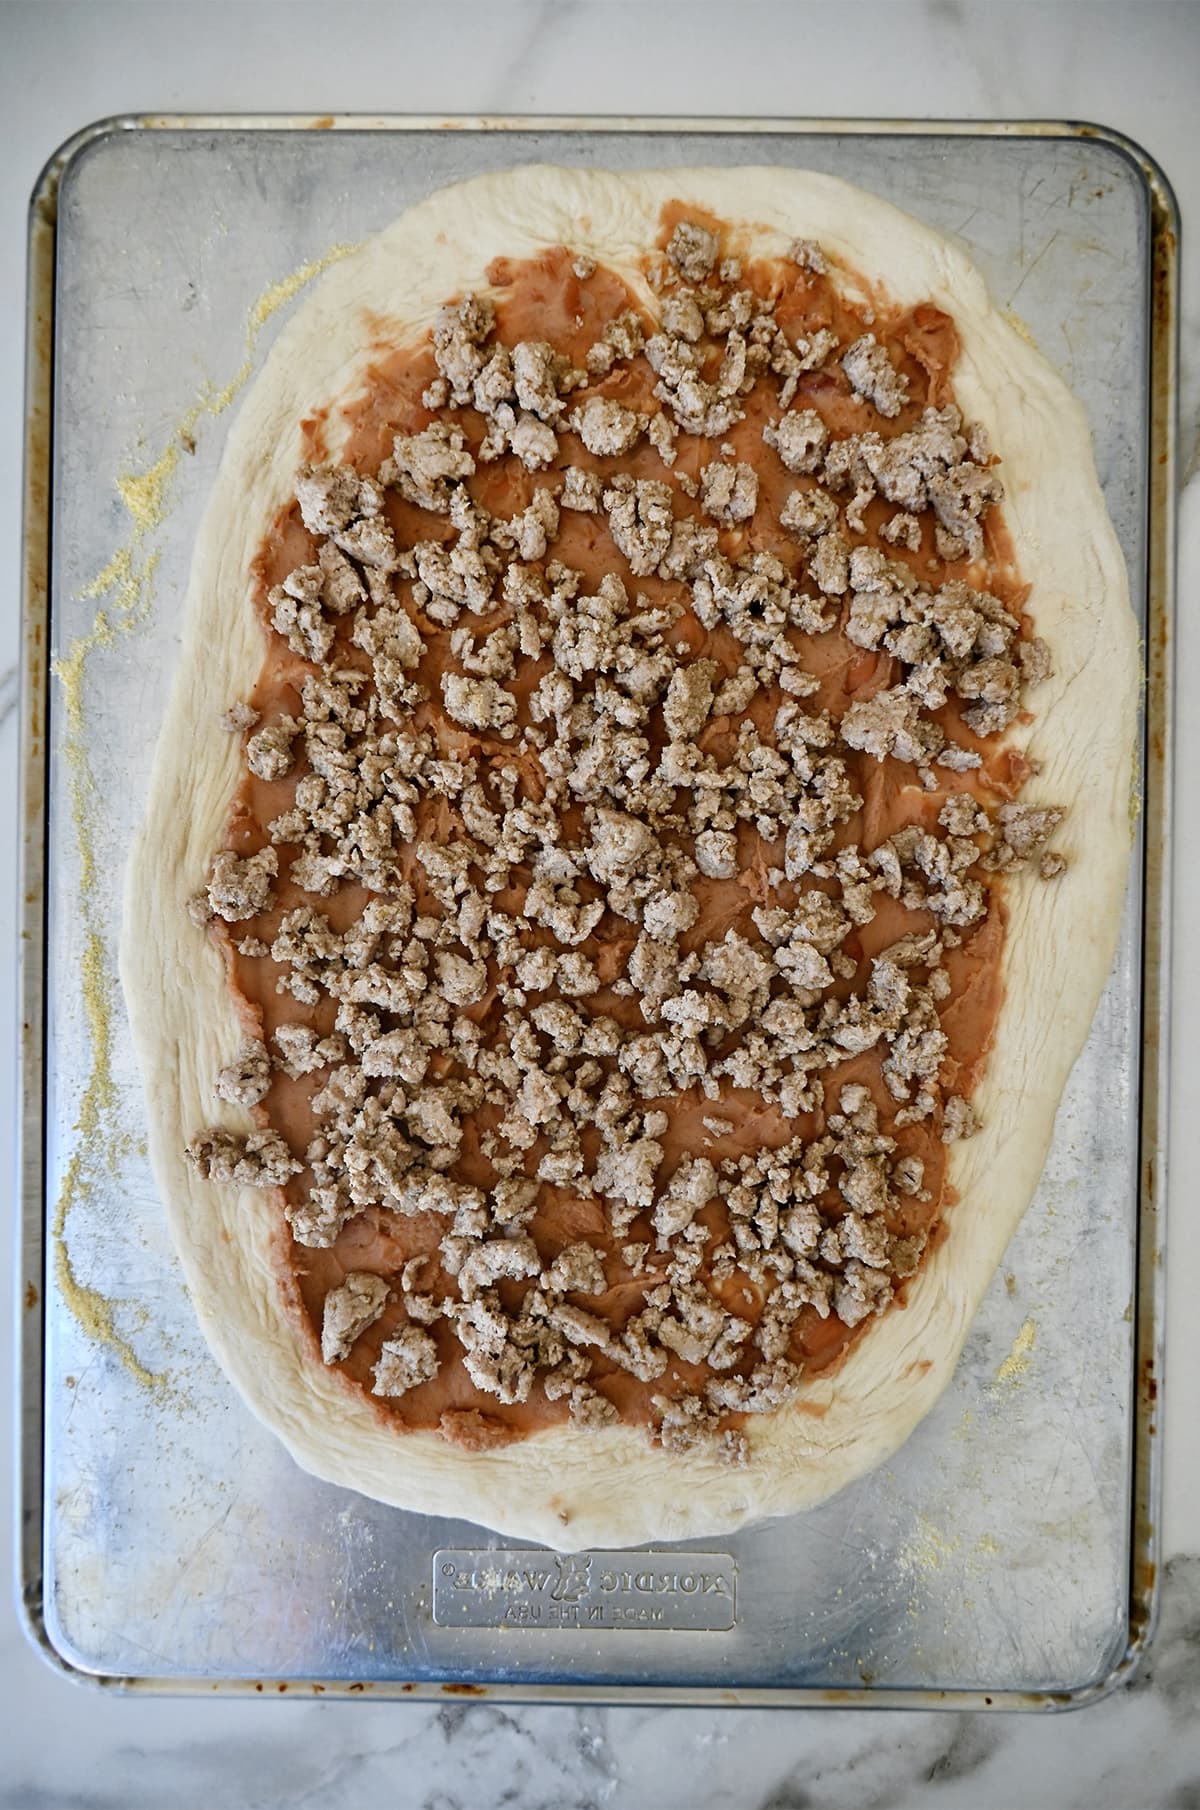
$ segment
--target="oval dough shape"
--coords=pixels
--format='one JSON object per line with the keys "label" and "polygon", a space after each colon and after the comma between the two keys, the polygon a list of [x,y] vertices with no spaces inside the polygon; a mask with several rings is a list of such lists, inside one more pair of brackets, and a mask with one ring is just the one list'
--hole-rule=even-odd
{"label": "oval dough shape", "polygon": [[[1122,558],[1099,488],[1084,414],[1055,372],[991,302],[979,273],[952,244],[887,203],[826,175],[768,168],[657,171],[628,175],[534,166],[475,179],[433,195],[324,275],[278,338],[233,427],[199,534],[188,588],[183,644],[142,828],[128,870],[120,969],[147,1096],[150,1155],[196,1310],[210,1344],[241,1396],[309,1472],[403,1508],[464,1519],[565,1550],[707,1537],[816,1505],[890,1456],[932,1406],[951,1376],[969,1324],[1041,1174],[1064,1082],[1083,1042],[1114,954],[1131,843],[1130,802],[1139,683],[1136,634]],[[252,688],[263,659],[249,566],[268,525],[292,494],[304,415],[353,395],[385,320],[401,345],[424,335],[445,300],[470,289],[487,294],[486,269],[494,257],[520,259],[561,243],[612,267],[652,306],[637,260],[654,244],[664,203],[678,200],[734,223],[737,252],[780,257],[795,238],[809,238],[903,306],[929,300],[954,318],[962,349],[952,379],[963,416],[986,427],[1006,485],[1005,516],[1037,631],[1053,648],[1054,672],[1036,691],[1037,719],[1011,739],[1038,768],[1021,801],[1070,806],[1058,844],[1070,863],[1055,884],[1013,887],[1002,972],[1005,994],[989,1064],[973,1098],[983,1128],[951,1148],[948,1181],[960,1199],[907,1291],[829,1373],[812,1378],[787,1408],[749,1420],[750,1463],[732,1467],[702,1448],[675,1454],[650,1445],[641,1428],[557,1426],[507,1446],[467,1454],[430,1432],[396,1433],[339,1374],[316,1361],[280,1290],[272,1251],[287,1229],[267,1195],[202,1181],[183,1156],[188,1136],[213,1118],[211,1080],[240,1034],[220,955],[185,912],[221,836],[240,768],[239,739],[218,727],[220,711]],[[249,1115],[229,1105],[220,1122],[245,1134]]]}

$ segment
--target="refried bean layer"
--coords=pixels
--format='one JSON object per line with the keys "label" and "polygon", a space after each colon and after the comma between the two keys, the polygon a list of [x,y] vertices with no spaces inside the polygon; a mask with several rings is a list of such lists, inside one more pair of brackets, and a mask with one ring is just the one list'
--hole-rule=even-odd
{"label": "refried bean layer", "polygon": [[[918,431],[927,411],[954,408],[955,324],[936,308],[851,304],[817,253],[717,267],[688,283],[691,227],[731,248],[736,236],[721,223],[681,207],[665,210],[660,248],[645,258],[662,303],[747,296],[793,348],[830,333],[837,349],[798,374],[781,412],[781,373],[763,367],[735,397],[740,416],[714,437],[680,429],[608,454],[587,450],[576,414],[598,397],[649,421],[673,407],[645,350],[595,357],[610,322],[632,314],[648,340],[661,324],[619,274],[556,247],[531,260],[499,260],[486,272],[495,321],[482,350],[545,343],[577,377],[550,415],[557,451],[534,469],[512,446],[486,461],[478,456],[494,421],[474,406],[437,402],[441,359],[430,336],[399,346],[381,321],[361,391],[337,411],[304,421],[306,457],[377,477],[401,438],[449,420],[475,465],[455,483],[494,521],[526,516],[541,491],[560,499],[567,467],[600,476],[602,494],[616,476],[668,485],[673,516],[717,531],[717,553],[732,564],[771,554],[825,613],[826,627],[784,631],[793,647],[785,670],[766,668],[748,699],[681,736],[668,730],[661,693],[634,717],[651,772],[681,740],[720,769],[737,763],[745,724],[771,750],[780,708],[797,699],[791,665],[808,677],[797,707],[811,720],[826,718],[857,805],[832,826],[814,862],[793,878],[786,823],[738,815],[731,861],[710,860],[686,882],[698,910],[665,940],[693,975],[729,933],[771,958],[762,912],[791,914],[815,891],[842,902],[845,877],[831,870],[843,850],[867,858],[907,829],[941,842],[946,803],[961,793],[979,806],[977,853],[1004,855],[969,871],[985,890],[974,917],[958,923],[914,897],[911,885],[879,886],[836,944],[832,977],[804,1007],[811,1014],[868,998],[874,960],[906,939],[936,934],[937,1000],[936,1104],[921,1117],[887,1080],[891,1036],[820,1067],[815,1103],[796,1111],[728,1072],[712,1077],[769,1012],[765,998],[748,1022],[701,1037],[710,1080],[637,1097],[660,1149],[653,1198],[616,1231],[603,1189],[537,1177],[552,1142],[538,1127],[513,1168],[504,1101],[484,1096],[463,1111],[440,1175],[489,1196],[505,1169],[538,1184],[521,1236],[533,1239],[543,1275],[497,1275],[490,1286],[511,1321],[561,1252],[584,1243],[600,1255],[603,1287],[551,1297],[599,1321],[614,1342],[657,1288],[665,1311],[687,1316],[662,1291],[700,1288],[746,1328],[737,1360],[718,1371],[683,1336],[656,1376],[637,1375],[601,1341],[563,1334],[587,1362],[585,1397],[659,1433],[673,1403],[706,1399],[706,1431],[738,1429],[748,1410],[705,1391],[721,1374],[738,1384],[781,1355],[801,1376],[830,1367],[873,1322],[804,1300],[773,1341],[754,1337],[799,1248],[735,1226],[739,1160],[828,1137],[846,1087],[867,1089],[869,1135],[894,1141],[883,1159],[888,1202],[873,1222],[909,1260],[891,1271],[878,1311],[903,1311],[906,1278],[937,1239],[948,1207],[946,1100],[965,1131],[1001,1004],[1007,853],[995,814],[1015,799],[1026,771],[1019,756],[969,725],[971,685],[924,712],[945,743],[980,762],[956,768],[849,744],[837,733],[848,710],[897,691],[910,666],[885,646],[851,638],[853,586],[818,592],[807,571],[813,544],[784,525],[794,493],[834,496],[849,550],[875,549],[926,595],[956,581],[1002,604],[1014,646],[1032,642],[1022,583],[998,506],[979,511],[977,541],[958,550],[928,501],[896,529],[899,506],[875,488],[851,505],[818,462],[789,468],[764,435],[787,412],[813,411],[830,443],[875,433],[883,442]],[[336,1063],[291,1075],[276,1061],[253,1115],[305,1165],[279,1191],[279,1282],[318,1352],[328,1295],[364,1272],[389,1282],[387,1301],[338,1362],[343,1375],[398,1429],[435,1428],[468,1447],[521,1437],[570,1416],[570,1389],[549,1396],[543,1369],[514,1401],[472,1381],[454,1319],[424,1319],[437,1368],[398,1394],[371,1393],[383,1347],[413,1324],[411,1296],[455,1304],[462,1294],[444,1212],[394,1210],[382,1201],[349,1214],[326,1246],[300,1243],[286,1218],[313,1186],[309,1149],[323,1128],[314,1106]],[[281,1025],[335,1036],[342,1005],[327,991],[305,1002],[287,989],[290,965],[269,953],[289,915],[310,906],[344,937],[375,894],[352,876],[316,895],[291,873],[298,847],[268,829],[306,798],[305,682],[322,668],[362,675],[354,706],[367,706],[377,682],[353,612],[330,616],[334,638],[323,662],[305,657],[276,626],[278,586],[316,562],[321,541],[296,501],[269,527],[254,567],[266,655],[249,703],[256,733],[280,724],[296,736],[293,764],[273,778],[247,769],[232,805],[224,847],[241,861],[273,845],[279,866],[264,908],[214,923],[245,1032],[271,1049]],[[514,652],[502,684],[516,705],[511,735],[451,714],[442,678],[464,672],[462,627],[479,642],[515,619],[498,561],[491,601],[440,620],[426,583],[402,565],[386,582],[424,644],[406,679],[422,692],[397,722],[430,740],[435,758],[469,764],[493,812],[545,799],[553,723],[534,712],[558,644]],[[677,611],[658,643],[680,667],[707,660],[713,696],[747,665],[739,624],[697,604],[696,579],[631,569],[603,500],[593,509],[563,506],[544,553],[522,563],[543,575],[554,561],[577,576],[580,599],[617,574],[633,611]],[[609,1018],[626,1039],[654,1030],[644,990],[627,979],[645,925],[614,910],[585,863],[575,892],[605,909],[574,949],[592,965],[596,988],[568,1001],[586,1019]],[[393,874],[412,891],[412,921],[443,919],[448,905],[418,852],[423,844],[451,850],[473,839],[461,793],[417,786],[411,833],[392,848]],[[693,1259],[685,1284],[669,1272],[681,1245],[657,1237],[657,1205],[679,1165],[705,1157],[722,1183],[690,1216]],[[487,951],[484,989],[451,1015],[474,1026],[471,1048],[504,1052],[511,1046],[515,966]],[[399,551],[460,542],[455,519],[385,482],[383,516]],[[486,902],[519,922],[523,949],[567,947],[545,923],[523,917],[534,869],[519,860]],[[869,336],[902,381],[903,398],[892,414],[851,381],[842,356]],[[758,484],[749,514],[710,503],[706,467],[749,466]],[[717,385],[734,336],[717,315],[694,341],[697,376]],[[566,791],[558,812],[558,841],[571,851],[588,843],[594,802]],[[421,1086],[435,1089],[476,1074],[451,1036],[432,1052]],[[680,790],[655,845],[694,861],[697,840]],[[811,1200],[828,1231],[853,1210],[836,1154],[833,1174]],[[591,1178],[608,1133],[585,1111],[574,1146]],[[834,1241],[804,1256],[840,1289],[850,1255]],[[569,997],[554,983],[525,997],[526,1010]],[[775,968],[769,1002],[795,996],[795,982]],[[594,1057],[596,1098],[620,1057]]]}

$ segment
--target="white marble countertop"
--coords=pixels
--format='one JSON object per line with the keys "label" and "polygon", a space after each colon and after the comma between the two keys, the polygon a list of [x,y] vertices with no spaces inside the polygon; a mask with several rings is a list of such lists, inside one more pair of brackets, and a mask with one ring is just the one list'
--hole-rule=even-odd
{"label": "white marble countertop", "polygon": [[[1200,372],[1200,232],[1200,144],[1193,91],[1200,62],[1200,6],[1189,4],[964,4],[959,0],[830,6],[545,0],[544,4],[174,4],[0,0],[0,543],[10,550],[0,616],[0,848],[15,848],[17,586],[25,206],[39,167],[58,144],[90,119],[126,110],[558,112],[1081,118],[1116,126],[1146,146],[1173,180],[1184,217],[1183,464],[1195,470]],[[49,1670],[22,1639],[10,1601],[0,1606],[0,1657],[6,1737],[0,1747],[0,1810],[187,1810],[319,1805],[327,1810],[374,1799],[433,1810],[512,1804],[526,1810],[654,1805],[661,1810],[800,1810],[865,1806],[1048,1810],[1183,1810],[1200,1805],[1200,1447],[1194,1437],[1200,1327],[1190,1298],[1200,1271],[1200,1222],[1191,1195],[1200,1155],[1200,1062],[1192,1029],[1200,1009],[1200,949],[1183,936],[1176,959],[1173,1145],[1162,1627],[1143,1678],[1093,1708],[1060,1718],[911,1713],[503,1709],[487,1704],[399,1705],[365,1711],[353,1704],[120,1699],[75,1687]],[[1185,709],[1179,720],[1176,900],[1193,904],[1200,882],[1200,721]],[[1181,698],[1200,681],[1200,636],[1191,602],[1200,586],[1200,482],[1184,497],[1178,672]],[[0,1022],[13,1024],[14,891],[0,891]],[[11,1150],[13,1037],[0,1035],[0,1148]],[[0,1467],[10,1466],[11,1387],[0,1380]]]}

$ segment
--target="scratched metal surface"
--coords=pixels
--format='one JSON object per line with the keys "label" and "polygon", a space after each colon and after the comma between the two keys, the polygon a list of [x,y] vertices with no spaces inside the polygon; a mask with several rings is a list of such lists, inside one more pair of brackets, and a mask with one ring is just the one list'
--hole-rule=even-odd
{"label": "scratched metal surface", "polygon": [[[726,1630],[541,1625],[437,1626],[431,1609],[434,1553],[499,1545],[469,1525],[402,1514],[306,1477],[239,1403],[197,1333],[145,1158],[142,1110],[130,1039],[115,989],[111,997],[113,1097],[90,1155],[95,1180],[65,1227],[75,1276],[110,1302],[114,1328],[166,1388],[151,1390],[81,1326],[48,1275],[44,1471],[44,1604],[47,1635],[64,1662],[85,1672],[203,1687],[228,1679],[505,1682],[529,1688],[577,1685],[913,1693],[1071,1691],[1106,1676],[1127,1643],[1139,1039],[1139,849],[1118,958],[1087,1047],[1068,1085],[1043,1183],[989,1293],[947,1394],[894,1461],[817,1512],[705,1545],[736,1564],[736,1622]],[[1089,411],[1101,477],[1128,562],[1135,606],[1146,602],[1148,204],[1141,174],[1113,146],[1083,139],[767,133],[296,131],[256,128],[116,130],[93,139],[69,164],[61,193],[55,338],[52,643],[61,657],[92,627],[96,606],[79,595],[129,535],[115,477],[153,464],[204,385],[225,386],[243,358],[245,315],[266,287],[339,241],[363,237],[442,182],[535,159],[616,166],[775,162],[827,169],[872,189],[965,243],[998,298],[1016,310]],[[166,522],[144,544],[160,553],[149,620],[91,656],[83,712],[95,789],[86,804],[100,857],[94,899],[110,964],[118,925],[123,857],[142,806],[163,698],[176,654],[190,548],[230,417],[200,421],[194,454],[181,456]],[[47,959],[47,1225],[80,1142],[90,1045],[79,976],[86,950],[62,696],[51,718]]]}

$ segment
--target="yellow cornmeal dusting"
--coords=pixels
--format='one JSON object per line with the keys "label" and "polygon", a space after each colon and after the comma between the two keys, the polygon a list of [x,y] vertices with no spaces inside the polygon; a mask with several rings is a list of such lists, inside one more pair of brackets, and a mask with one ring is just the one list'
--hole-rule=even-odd
{"label": "yellow cornmeal dusting", "polygon": [[111,592],[115,594],[119,607],[129,610],[136,600],[137,586],[130,548],[126,547],[119,550],[109,563],[79,594],[80,600],[91,600]]}
{"label": "yellow cornmeal dusting", "polygon": [[102,1178],[114,1176],[119,1159],[133,1147],[133,1140],[110,1122],[118,1104],[111,1063],[111,1013],[113,986],[95,897],[97,793],[85,735],[85,682],[90,656],[137,628],[149,615],[160,552],[144,545],[167,517],[181,449],[194,453],[201,418],[215,418],[226,410],[252,374],[256,343],[266,322],[310,281],[357,248],[341,244],[267,288],[246,314],[245,356],[230,382],[220,389],[206,385],[172,431],[159,458],[143,471],[119,474],[115,486],[132,524],[129,537],[78,595],[80,601],[106,600],[87,632],[73,640],[51,669],[62,690],[66,722],[63,752],[70,774],[71,807],[79,860],[79,904],[85,942],[80,971],[81,996],[90,1047],[90,1069],[74,1129],[77,1140],[63,1178],[51,1225],[55,1278],[63,1298],[86,1335],[108,1346],[140,1384],[157,1392],[167,1388],[167,1377],[148,1370],[115,1326],[116,1304],[78,1278],[67,1244],[67,1221],[75,1207],[93,1197]]}
{"label": "yellow cornmeal dusting", "polygon": [[[158,525],[164,517],[166,492],[178,464],[180,441],[176,437],[168,446],[158,461],[147,471],[138,475],[125,474],[117,478],[117,489],[137,529],[143,534]],[[176,430],[177,436],[195,426],[192,422],[186,429],[182,425]]]}
{"label": "yellow cornmeal dusting", "polygon": [[114,1105],[115,1094],[111,1066],[111,984],[105,969],[103,945],[95,928],[87,931],[81,966],[82,993],[93,1061],[75,1127],[78,1139],[62,1183],[52,1224],[56,1281],[65,1300],[86,1334],[108,1345],[140,1384],[155,1390],[164,1389],[167,1379],[148,1370],[115,1327],[113,1304],[99,1292],[78,1280],[65,1240],[67,1214],[78,1201],[87,1197],[93,1185],[104,1119]]}
{"label": "yellow cornmeal dusting", "polygon": [[[1135,744],[1130,788],[1129,811],[1129,828],[1131,843],[1135,840],[1142,807],[1141,803],[1142,785],[1142,754],[1140,744]],[[1144,657],[1141,664],[1143,686],[1146,681]]]}
{"label": "yellow cornmeal dusting", "polygon": [[1031,330],[1023,318],[1011,309],[1006,309],[1003,316],[1021,338],[1036,350],[1037,343]]}
{"label": "yellow cornmeal dusting", "polygon": [[[152,583],[160,558],[156,549],[137,567],[132,546],[122,549],[92,586],[107,577],[114,597],[113,610],[97,610],[90,632],[73,640],[68,654],[53,663],[51,671],[62,687],[67,726],[63,750],[70,774],[71,807],[80,862],[80,898],[86,930],[95,933],[90,898],[95,882],[95,849],[93,831],[95,816],[95,787],[85,743],[83,697],[86,662],[96,649],[113,645],[118,634],[128,633],[148,615],[152,596]],[[83,596],[102,594],[90,586]]]}
{"label": "yellow cornmeal dusting", "polygon": [[1028,1318],[1023,1324],[1008,1355],[996,1372],[993,1387],[1018,1381],[1029,1368],[1030,1356],[1036,1341],[1036,1323]]}
{"label": "yellow cornmeal dusting", "polygon": [[964,1548],[961,1536],[945,1532],[926,1516],[918,1515],[912,1534],[896,1556],[896,1568],[909,1582],[916,1594],[909,1599],[910,1608],[918,1602],[919,1579],[953,1566],[964,1578],[986,1578],[993,1569],[990,1562],[1001,1550],[994,1534],[985,1531],[970,1548]]}
{"label": "yellow cornmeal dusting", "polygon": [[114,1304],[100,1292],[80,1282],[75,1272],[65,1238],[65,1227],[68,1211],[89,1192],[92,1184],[90,1175],[85,1177],[81,1144],[72,1156],[63,1183],[52,1226],[55,1278],[60,1293],[86,1335],[110,1348],[137,1381],[149,1390],[160,1393],[168,1387],[166,1375],[149,1371],[116,1328],[114,1321]]}
{"label": "yellow cornmeal dusting", "polygon": [[357,244],[338,244],[332,247],[322,258],[309,262],[267,289],[248,312],[245,333],[246,356],[228,384],[220,390],[206,389],[180,425],[179,436],[185,443],[193,437],[195,428],[202,412],[216,417],[227,408],[251,375],[254,353],[258,338],[266,322],[307,284],[334,264],[358,249]]}
{"label": "yellow cornmeal dusting", "polygon": [[961,1539],[957,1536],[946,1536],[927,1516],[919,1515],[913,1535],[897,1557],[898,1569],[910,1574],[918,1571],[928,1573],[939,1569],[960,1549]]}

